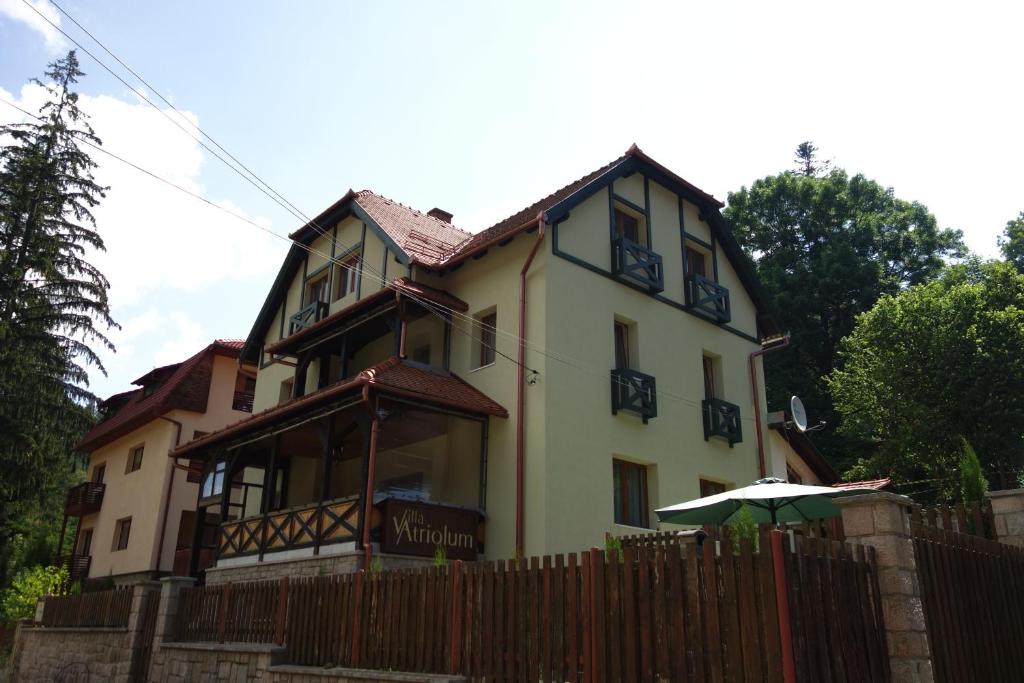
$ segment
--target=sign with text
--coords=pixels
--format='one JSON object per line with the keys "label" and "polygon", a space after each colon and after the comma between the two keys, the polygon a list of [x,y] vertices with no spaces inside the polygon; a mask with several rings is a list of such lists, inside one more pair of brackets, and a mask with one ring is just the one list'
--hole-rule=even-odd
{"label": "sign with text", "polygon": [[438,546],[444,547],[448,559],[477,560],[477,530],[481,516],[477,511],[436,505],[388,497],[384,502],[384,513],[381,551],[388,553],[428,556],[433,556]]}

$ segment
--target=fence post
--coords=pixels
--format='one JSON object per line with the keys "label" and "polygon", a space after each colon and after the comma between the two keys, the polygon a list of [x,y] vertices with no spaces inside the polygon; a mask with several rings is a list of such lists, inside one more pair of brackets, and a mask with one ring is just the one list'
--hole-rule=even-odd
{"label": "fence post", "polygon": [[231,582],[223,584],[220,598],[218,603],[217,624],[217,634],[218,642],[225,643],[225,638],[228,602],[230,598],[231,588]]}
{"label": "fence post", "polygon": [[284,645],[286,622],[286,616],[288,600],[289,579],[286,575],[279,580],[275,627],[275,643],[279,646]]}
{"label": "fence post", "polygon": [[775,529],[770,532],[770,542],[774,573],[777,611],[782,655],[783,676],[785,683],[796,683],[796,675],[794,654],[792,638],[792,624],[790,616],[788,583],[785,565],[785,544],[788,540],[782,531]]}
{"label": "fence post", "polygon": [[908,497],[884,492],[833,499],[842,511],[846,541],[875,547],[879,590],[886,633],[886,639],[892,680],[899,681],[930,683],[933,679],[932,658],[925,619],[909,514],[913,501]]}
{"label": "fence post", "polygon": [[451,646],[450,651],[449,674],[458,674],[461,656],[462,607],[462,592],[461,588],[463,564],[462,560],[456,560],[451,566],[451,593],[452,597],[451,606]]}
{"label": "fence post", "polygon": [[362,600],[363,580],[365,573],[365,569],[361,569],[356,572],[353,590],[354,598],[352,602],[353,606],[353,610],[351,626],[352,638],[351,661],[351,667],[358,668],[360,659],[359,654],[359,648],[361,624]]}
{"label": "fence post", "polygon": [[1011,490],[991,491],[986,494],[991,506],[994,522],[996,539],[1001,543],[1020,547],[1024,546],[1024,489],[1015,489]]}

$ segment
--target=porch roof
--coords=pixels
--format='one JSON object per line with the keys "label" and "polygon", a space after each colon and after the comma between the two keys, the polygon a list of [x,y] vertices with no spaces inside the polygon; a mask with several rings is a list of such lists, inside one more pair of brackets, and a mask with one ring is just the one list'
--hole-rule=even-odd
{"label": "porch roof", "polygon": [[419,399],[442,408],[451,408],[484,416],[508,417],[508,410],[454,374],[430,369],[392,357],[361,372],[352,378],[324,388],[307,395],[287,401],[187,443],[170,452],[171,457],[182,457],[253,434],[262,428],[268,427],[346,395],[356,395],[364,388],[382,395]]}
{"label": "porch roof", "polygon": [[334,313],[272,344],[266,346],[265,351],[270,354],[291,353],[304,341],[311,339],[348,318],[357,315],[394,296],[405,296],[414,300],[422,300],[461,312],[468,312],[468,304],[450,293],[412,280],[406,277],[393,279],[389,287],[385,287]]}

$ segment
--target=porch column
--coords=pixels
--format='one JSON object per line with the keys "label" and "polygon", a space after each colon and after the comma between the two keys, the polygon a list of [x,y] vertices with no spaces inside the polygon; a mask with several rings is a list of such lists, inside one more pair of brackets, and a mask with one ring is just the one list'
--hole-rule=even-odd
{"label": "porch column", "polygon": [[274,495],[276,480],[277,453],[279,448],[280,440],[280,435],[276,435],[272,439],[267,465],[265,469],[263,492],[260,511],[261,515],[266,516],[270,508],[270,502]]}
{"label": "porch column", "polygon": [[846,541],[875,547],[878,579],[892,679],[909,683],[932,683],[933,669],[908,511],[913,502],[910,498],[886,492],[833,499],[841,509]]}
{"label": "porch column", "polygon": [[1024,489],[1013,489],[1009,490],[991,491],[986,494],[991,504],[993,513],[997,540],[1001,543],[1020,547],[1024,547]]}

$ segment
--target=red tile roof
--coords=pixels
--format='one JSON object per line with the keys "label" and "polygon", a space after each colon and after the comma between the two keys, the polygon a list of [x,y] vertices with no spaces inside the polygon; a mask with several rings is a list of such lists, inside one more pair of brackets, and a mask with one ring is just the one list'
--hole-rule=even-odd
{"label": "red tile roof", "polygon": [[414,261],[427,264],[436,264],[442,262],[462,244],[472,237],[471,233],[460,229],[449,223],[411,208],[367,190],[363,190],[355,194],[355,201]]}
{"label": "red tile roof", "polygon": [[206,408],[212,371],[212,356],[216,354],[237,358],[244,342],[237,340],[217,340],[184,362],[158,368],[136,380],[134,384],[148,384],[163,380],[149,396],[145,396],[145,387],[113,395],[101,404],[115,411],[97,424],[83,436],[77,447],[80,451],[92,451],[123,436],[172,409],[182,409],[204,412]]}
{"label": "red tile roof", "polygon": [[393,280],[389,288],[383,288],[339,310],[291,335],[287,336],[276,342],[266,346],[265,351],[271,354],[293,347],[295,343],[307,338],[360,310],[393,295],[393,289],[406,294],[415,299],[426,300],[464,313],[470,308],[466,302],[446,291],[413,281],[406,277],[401,277]]}
{"label": "red tile roof", "polygon": [[876,480],[867,480],[852,482],[841,482],[833,484],[833,487],[849,489],[879,490],[887,486],[892,482],[891,478],[884,478]]}
{"label": "red tile roof", "polygon": [[180,446],[170,454],[175,458],[223,442],[231,437],[245,434],[346,393],[353,392],[364,386],[381,393],[422,399],[426,402],[479,414],[508,417],[507,410],[454,374],[419,367],[392,357],[361,372],[353,378],[329,386],[310,394],[284,402]]}

